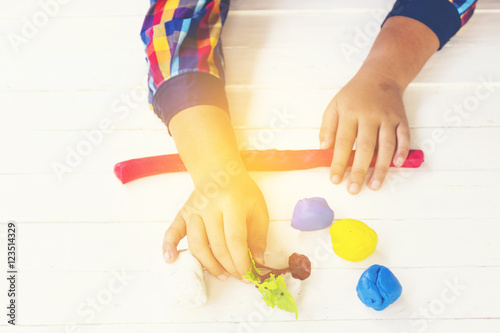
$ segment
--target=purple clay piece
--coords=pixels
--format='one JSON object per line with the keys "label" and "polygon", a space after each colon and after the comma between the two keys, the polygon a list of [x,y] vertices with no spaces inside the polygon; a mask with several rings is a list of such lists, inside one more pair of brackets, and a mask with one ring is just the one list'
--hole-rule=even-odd
{"label": "purple clay piece", "polygon": [[303,231],[313,231],[323,229],[330,226],[332,224],[334,217],[334,212],[328,205],[327,201],[323,198],[319,197],[314,197],[312,198],[306,198],[298,201],[294,209],[294,210],[291,222],[291,226],[296,229]]}

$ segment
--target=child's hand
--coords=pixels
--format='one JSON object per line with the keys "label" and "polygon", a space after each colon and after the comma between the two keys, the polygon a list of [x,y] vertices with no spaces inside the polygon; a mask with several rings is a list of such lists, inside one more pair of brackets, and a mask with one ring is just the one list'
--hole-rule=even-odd
{"label": "child's hand", "polygon": [[410,145],[410,133],[402,99],[403,92],[431,56],[440,47],[440,42],[436,34],[424,24],[416,20],[402,16],[395,16],[388,19],[384,24],[361,68],[356,75],[333,99],[324,114],[320,134],[321,148],[335,148],[330,175],[333,183],[337,184],[342,181],[348,159],[356,138],[356,152],[348,184],[349,193],[355,194],[359,192],[363,183],[376,146],[378,146],[378,155],[373,173],[368,183],[371,189],[378,190],[383,182],[392,159],[396,166],[401,166],[407,158]]}
{"label": "child's hand", "polygon": [[378,190],[382,184],[392,159],[397,167],[401,166],[407,158],[410,145],[410,133],[402,98],[403,89],[393,81],[376,71],[364,70],[356,75],[332,100],[324,113],[320,133],[321,149],[334,148],[334,153],[330,173],[331,182],[338,184],[342,181],[350,153],[356,139],[356,152],[348,183],[348,191],[352,194],[359,193],[377,145],[378,155],[372,176],[368,182],[368,186],[373,190]]}
{"label": "child's hand", "polygon": [[[240,279],[251,266],[248,251],[250,249],[255,260],[263,264],[264,253],[266,246],[269,218],[266,204],[260,189],[245,171],[242,175],[231,178],[226,186],[217,187],[217,191],[210,190],[205,192],[195,189],[165,234],[163,244],[164,259],[168,262],[174,262],[177,256],[177,246],[180,240],[187,234],[189,247],[192,253],[210,273],[222,280],[228,278],[228,273],[235,277]],[[210,188],[205,184],[206,189]]]}

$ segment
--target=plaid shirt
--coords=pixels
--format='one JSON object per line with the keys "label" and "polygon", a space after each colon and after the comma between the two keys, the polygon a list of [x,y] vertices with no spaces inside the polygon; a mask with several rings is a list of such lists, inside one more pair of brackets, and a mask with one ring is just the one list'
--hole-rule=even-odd
{"label": "plaid shirt", "polygon": [[[230,0],[151,0],[151,6],[145,18],[141,33],[141,38],[145,45],[149,72],[148,81],[150,106],[166,125],[175,114],[188,107],[199,105],[214,105],[228,111],[227,100],[224,87],[224,63],[220,35],[228,13]],[[440,42],[440,48],[470,19],[478,0],[398,0],[387,17],[404,16],[415,19],[425,24],[435,32]]]}

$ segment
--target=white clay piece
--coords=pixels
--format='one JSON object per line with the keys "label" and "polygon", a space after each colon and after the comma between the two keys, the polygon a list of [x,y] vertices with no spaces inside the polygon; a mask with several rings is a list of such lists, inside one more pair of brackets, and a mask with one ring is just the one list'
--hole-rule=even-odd
{"label": "white clay piece", "polygon": [[193,256],[189,250],[179,252],[179,256],[174,263],[168,264],[162,260],[152,272],[152,281],[158,290],[162,299],[169,308],[176,309],[188,309],[200,306],[207,302],[207,295],[204,277],[204,271],[202,266],[198,260]]}

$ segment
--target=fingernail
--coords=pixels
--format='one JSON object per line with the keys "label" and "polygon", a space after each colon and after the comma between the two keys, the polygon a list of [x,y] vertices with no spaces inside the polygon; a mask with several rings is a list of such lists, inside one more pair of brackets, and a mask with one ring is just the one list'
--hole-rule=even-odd
{"label": "fingernail", "polygon": [[172,257],[168,251],[166,251],[163,255],[164,260],[165,260],[167,263],[169,259],[170,260]]}
{"label": "fingernail", "polygon": [[359,185],[355,183],[352,183],[349,187],[348,189],[350,193],[355,194],[359,191]]}
{"label": "fingernail", "polygon": [[331,181],[335,184],[339,184],[341,181],[340,176],[336,175],[333,175],[331,179]]}
{"label": "fingernail", "polygon": [[371,188],[377,190],[380,188],[381,184],[382,183],[378,180],[373,180],[371,183]]}
{"label": "fingernail", "polygon": [[224,281],[228,278],[228,274],[227,273],[223,273],[225,274],[222,274],[216,277],[220,280],[223,281]]}
{"label": "fingernail", "polygon": [[323,149],[327,149],[328,145],[327,145],[326,141],[322,141],[321,143],[320,141],[320,148]]}
{"label": "fingernail", "polygon": [[401,157],[399,157],[396,162],[396,165],[400,167],[401,166],[403,165],[405,160]]}

